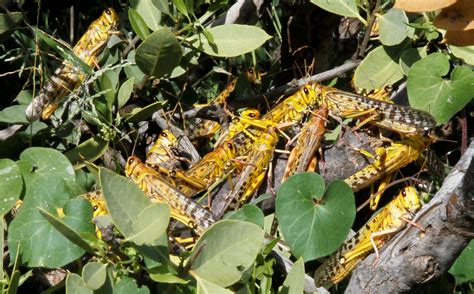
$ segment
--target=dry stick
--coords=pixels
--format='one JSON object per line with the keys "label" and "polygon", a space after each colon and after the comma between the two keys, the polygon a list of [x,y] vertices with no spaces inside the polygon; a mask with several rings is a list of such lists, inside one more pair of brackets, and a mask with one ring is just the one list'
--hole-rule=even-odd
{"label": "dry stick", "polygon": [[380,8],[381,1],[377,0],[373,11],[371,15],[370,16],[365,34],[363,40],[352,57],[352,60],[356,60],[361,57],[364,56],[366,48],[367,48],[370,37],[371,32],[376,19],[376,14]]}
{"label": "dry stick", "polygon": [[[310,81],[315,82],[319,82],[334,78],[354,69],[359,65],[360,61],[352,61],[335,68],[319,74],[314,75],[308,78],[302,78],[298,80],[290,82],[286,84],[270,90],[265,93],[234,99],[238,102],[245,102],[243,101],[251,102],[262,101],[263,97],[269,100],[273,100],[283,95],[291,95],[304,85]],[[181,114],[177,113],[173,117],[177,119],[186,119],[203,116],[201,114],[211,113],[215,110],[214,106],[206,106],[202,107],[196,107]]]}
{"label": "dry stick", "polygon": [[152,115],[152,118],[157,124],[161,129],[169,129],[179,140],[179,144],[182,149],[191,155],[191,159],[192,163],[198,162],[201,158],[199,154],[189,139],[185,134],[184,131],[177,127],[168,120],[164,118],[165,114],[161,109]]}
{"label": "dry stick", "polygon": [[425,228],[427,232],[422,232],[418,229],[409,226],[391,241],[387,247],[383,248],[380,257],[381,262],[375,270],[372,266],[375,256],[371,255],[357,267],[345,293],[368,293],[372,292],[383,293],[391,293],[408,292],[445,274],[464,248],[474,236],[474,159],[474,140],[459,161],[444,181],[442,187],[435,196],[417,215],[413,221]]}

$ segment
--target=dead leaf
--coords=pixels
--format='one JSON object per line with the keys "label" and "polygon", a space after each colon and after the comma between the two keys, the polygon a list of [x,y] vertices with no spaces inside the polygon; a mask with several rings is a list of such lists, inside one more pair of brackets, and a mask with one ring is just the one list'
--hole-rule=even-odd
{"label": "dead leaf", "polygon": [[456,3],[456,0],[396,0],[394,8],[402,9],[408,12],[425,12],[438,10]]}
{"label": "dead leaf", "polygon": [[451,31],[471,30],[474,29],[474,2],[471,0],[458,0],[458,2],[451,6],[443,9],[440,14],[436,17],[434,21],[434,25],[439,28]]}
{"label": "dead leaf", "polygon": [[474,29],[470,30],[464,31],[447,31],[444,37],[446,43],[457,46],[465,46],[474,45]]}

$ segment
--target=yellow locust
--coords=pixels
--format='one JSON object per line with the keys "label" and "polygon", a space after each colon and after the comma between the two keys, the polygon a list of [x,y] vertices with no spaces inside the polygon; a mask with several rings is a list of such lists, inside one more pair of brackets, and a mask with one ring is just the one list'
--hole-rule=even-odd
{"label": "yellow locust", "polygon": [[[57,108],[61,100],[67,95],[75,90],[85,78],[85,74],[79,67],[75,66],[69,61],[65,60],[56,70],[27,108],[26,112],[26,116],[29,121],[37,120],[41,116],[43,120],[48,119]],[[116,30],[119,19],[117,14],[113,8],[107,8],[98,19],[94,21],[73,48],[72,52],[85,63],[90,66],[97,63],[96,59],[100,52],[107,42],[112,32]]]}
{"label": "yellow locust", "polygon": [[403,189],[396,198],[395,198],[379,211],[350,239],[343,243],[340,249],[330,256],[316,271],[314,277],[316,287],[327,286],[338,283],[351,273],[357,264],[361,261],[373,251],[377,253],[377,262],[379,257],[378,249],[405,226],[407,222],[411,222],[415,213],[421,208],[420,198],[416,190],[413,187],[409,186]]}

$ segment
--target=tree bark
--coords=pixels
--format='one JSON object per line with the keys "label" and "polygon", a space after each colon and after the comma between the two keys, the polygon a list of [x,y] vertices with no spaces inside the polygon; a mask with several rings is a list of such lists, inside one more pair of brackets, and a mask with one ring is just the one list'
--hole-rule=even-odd
{"label": "tree bark", "polygon": [[432,282],[446,273],[464,248],[474,236],[474,163],[472,159],[474,155],[474,140],[445,180],[441,188],[432,200],[417,214],[414,221],[425,229],[425,233],[415,227],[409,225],[401,232],[386,246],[381,250],[380,263],[374,268],[375,254],[371,255],[358,266],[354,272],[345,293],[394,293],[407,292],[425,284]]}

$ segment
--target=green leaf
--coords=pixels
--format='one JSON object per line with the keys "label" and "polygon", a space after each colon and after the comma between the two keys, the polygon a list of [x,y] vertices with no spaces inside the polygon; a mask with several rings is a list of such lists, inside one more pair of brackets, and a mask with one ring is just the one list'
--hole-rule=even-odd
{"label": "green leaf", "polygon": [[35,181],[35,187],[31,194],[26,195],[21,209],[18,214],[11,223],[9,229],[8,240],[9,248],[13,257],[16,253],[16,248],[20,245],[22,257],[22,262],[29,267],[43,267],[52,268],[61,267],[75,260],[84,254],[84,250],[72,242],[63,235],[40,214],[38,208],[55,215],[75,231],[94,233],[94,228],[90,221],[92,214],[91,208],[87,201],[83,199],[78,199],[68,200],[72,196],[67,183],[63,178],[56,176],[50,176],[42,179],[42,181]]}
{"label": "green leaf", "polygon": [[14,105],[3,109],[0,113],[0,122],[14,124],[27,124],[31,123],[26,119],[26,111],[27,105]]}
{"label": "green leaf", "polygon": [[197,285],[197,294],[214,294],[212,293],[228,294],[235,293],[222,287],[216,284],[206,280],[199,277],[196,277]]}
{"label": "green leaf", "polygon": [[166,104],[166,102],[161,101],[157,101],[157,102],[150,104],[143,108],[138,107],[133,109],[131,113],[124,114],[124,118],[126,122],[138,122],[146,120],[150,118],[154,112],[155,112],[163,108]]}
{"label": "green leaf", "polygon": [[283,183],[277,193],[276,202],[276,215],[284,238],[292,249],[293,254],[297,257],[302,256],[306,262],[329,254],[338,248],[346,238],[355,218],[355,205],[354,194],[348,185],[342,181],[332,181],[324,194],[324,182],[320,175],[313,173],[302,173],[293,176]]}
{"label": "green leaf", "polygon": [[86,286],[84,282],[80,276],[74,273],[69,273],[66,279],[66,293],[71,294],[93,294],[92,290]]}
{"label": "green leaf", "polygon": [[304,293],[304,278],[305,272],[303,259],[300,257],[294,264],[287,276],[284,282],[281,291],[278,293],[285,294],[289,294]]}
{"label": "green leaf", "polygon": [[[41,178],[39,181],[46,177],[57,176],[63,178],[67,182],[75,182],[75,175],[74,170],[70,162],[63,154],[56,150],[51,148],[37,147],[31,147],[22,152],[20,156],[20,160],[31,165],[33,169],[28,173],[32,176]],[[22,176],[26,176],[24,172]]]}
{"label": "green leaf", "polygon": [[106,203],[113,222],[121,233],[126,237],[132,236],[135,232],[134,223],[140,213],[151,203],[147,196],[132,182],[128,179],[113,172],[105,168],[101,168],[99,172],[100,181]]}
{"label": "green leaf", "polygon": [[460,47],[449,45],[449,48],[454,56],[461,59],[466,63],[470,65],[474,65],[474,46],[470,46]]}
{"label": "green leaf", "polygon": [[173,274],[168,272],[169,273],[162,273],[154,274],[150,274],[150,278],[154,281],[161,283],[174,284],[187,284],[190,282],[188,281],[183,279]]}
{"label": "green leaf", "polygon": [[[48,212],[41,208],[38,209],[41,215],[53,226],[63,235],[67,238],[72,242],[92,254],[94,250],[85,239],[83,239],[79,233],[78,233],[72,228],[66,224],[58,217]],[[76,199],[72,202],[83,201],[82,199]]]}
{"label": "green leaf", "polygon": [[172,0],[172,1],[174,5],[180,13],[187,17],[189,17],[187,8],[184,2],[184,0]]}
{"label": "green leaf", "polygon": [[103,264],[98,262],[88,262],[84,267],[82,273],[82,277],[86,286],[92,290],[96,290],[100,288],[104,284],[106,280],[106,276],[107,272],[106,273],[107,264]]}
{"label": "green leaf", "polygon": [[23,189],[23,180],[20,169],[16,162],[9,159],[0,159],[0,213],[2,216],[13,208],[16,202],[20,197],[21,193]]}
{"label": "green leaf", "polygon": [[439,124],[443,124],[449,121],[451,117],[464,107],[468,103],[472,100],[474,89],[474,74],[472,70],[465,66],[461,66],[457,67],[452,71],[450,80],[444,78],[448,73],[450,69],[450,64],[447,56],[441,53],[433,53],[415,63],[411,68],[408,75],[407,88],[410,105],[415,108],[424,110],[430,112],[436,119]]}
{"label": "green leaf", "polygon": [[379,37],[382,44],[386,46],[391,46],[400,44],[407,36],[407,32],[408,28],[407,23],[409,22],[404,10],[392,8],[387,13],[383,15],[378,18],[379,24]]}
{"label": "green leaf", "polygon": [[257,205],[251,204],[244,204],[240,209],[228,215],[228,217],[226,214],[226,219],[239,220],[245,221],[256,224],[257,225],[263,228],[264,224],[264,215],[261,209],[256,206]]}
{"label": "green leaf", "polygon": [[118,94],[118,109],[122,108],[128,101],[131,96],[131,94],[133,91],[133,86],[135,81],[135,77],[131,77],[120,86]]}
{"label": "green leaf", "polygon": [[137,11],[140,15],[143,20],[152,31],[154,31],[160,28],[161,16],[160,8],[163,8],[159,1],[153,0],[130,0],[130,7]]}
{"label": "green leaf", "polygon": [[456,260],[452,266],[449,271],[456,279],[456,286],[466,282],[470,281],[474,279],[474,240],[471,240],[469,244],[465,248]]}
{"label": "green leaf", "polygon": [[243,274],[252,264],[257,256],[264,239],[264,231],[256,225],[246,222],[230,220],[224,220],[215,224],[204,233],[198,241],[193,249],[190,259],[192,262],[190,273],[196,278],[204,279],[221,287],[226,287],[233,284],[239,280]]}
{"label": "green leaf", "polygon": [[156,31],[147,37],[141,45],[137,48],[135,57],[136,63],[142,72],[151,76],[154,76],[158,78],[170,75],[173,69],[179,65],[182,55],[182,50],[173,33],[167,28],[163,28]]}
{"label": "green leaf", "polygon": [[357,88],[365,89],[369,91],[383,88],[388,85],[392,85],[403,78],[403,74],[398,64],[399,54],[404,51],[398,46],[396,47],[387,47],[379,46],[370,52],[358,67],[355,72],[354,81]]}
{"label": "green leaf", "polygon": [[16,27],[19,22],[23,19],[23,14],[20,12],[12,12],[8,13],[0,13],[0,34],[4,34],[3,33]]}
{"label": "green leaf", "polygon": [[120,281],[120,282],[116,284],[113,290],[113,294],[127,294],[131,293],[138,294],[149,294],[150,292],[146,285],[141,286],[143,287],[138,287],[136,280],[132,278],[128,277],[123,277]]}
{"label": "green leaf", "polygon": [[24,90],[20,91],[20,92],[15,99],[20,105],[26,105],[28,106],[31,102],[33,97],[32,96],[32,90],[30,89],[26,90]]}
{"label": "green leaf", "polygon": [[400,66],[401,69],[404,75],[408,75],[408,73],[412,65],[419,60],[427,56],[427,48],[425,47],[419,47],[417,48],[410,48],[406,50],[401,54],[399,62]]}
{"label": "green leaf", "polygon": [[145,22],[138,12],[132,8],[129,8],[128,13],[128,17],[133,30],[138,36],[141,40],[144,40],[149,36],[150,32]]}
{"label": "green leaf", "polygon": [[365,21],[359,14],[357,6],[355,0],[330,0],[332,1],[324,0],[311,0],[310,2],[320,7],[325,10],[339,15],[351,17],[355,17],[361,20]]}
{"label": "green leaf", "polygon": [[107,103],[107,108],[110,112],[112,108],[112,107],[115,102],[117,91],[119,81],[119,77],[121,69],[122,68],[117,68],[119,69],[104,71],[106,72],[102,74],[99,79],[100,89],[106,90],[105,94],[104,95],[106,99]]}
{"label": "green leaf", "polygon": [[79,145],[72,149],[68,151],[64,154],[69,160],[73,164],[75,165],[76,169],[81,168],[85,165],[83,161],[88,161],[92,162],[101,157],[105,153],[110,143],[97,136],[93,136]]}
{"label": "green leaf", "polygon": [[[124,70],[128,78],[134,78],[134,85],[138,85],[138,84],[142,83],[145,78],[146,75],[139,69],[137,65],[129,65],[124,68]],[[127,61],[132,64],[136,64],[135,59],[135,50],[131,50],[127,57]]]}
{"label": "green leaf", "polygon": [[265,31],[257,27],[253,26],[234,24],[228,24],[214,27],[207,29],[208,33],[212,34],[215,44],[211,44],[203,34],[194,35],[186,40],[194,47],[205,52],[206,53],[213,56],[224,57],[235,57],[252,51],[258,48],[271,38]]}
{"label": "green leaf", "polygon": [[170,217],[170,208],[168,204],[158,203],[152,203],[143,210],[137,217],[134,221],[132,225],[134,233],[128,239],[138,245],[148,244],[151,245],[159,239],[162,234],[166,233]]}

